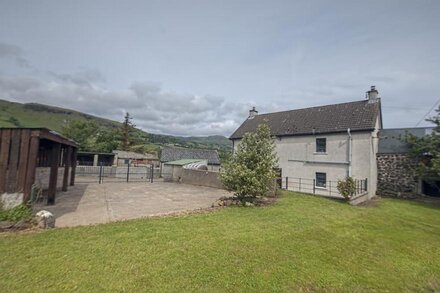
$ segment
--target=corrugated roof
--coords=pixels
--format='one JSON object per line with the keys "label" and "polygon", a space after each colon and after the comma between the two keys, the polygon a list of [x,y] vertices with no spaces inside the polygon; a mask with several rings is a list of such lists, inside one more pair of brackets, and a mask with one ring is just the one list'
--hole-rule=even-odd
{"label": "corrugated roof", "polygon": [[163,164],[170,165],[182,166],[187,165],[192,163],[201,162],[204,160],[192,159],[182,159],[174,161],[166,162]]}
{"label": "corrugated roof", "polygon": [[266,122],[271,130],[271,134],[277,136],[286,136],[312,134],[318,134],[338,132],[344,132],[349,128],[353,131],[370,130],[374,129],[377,118],[380,113],[380,99],[376,102],[370,102],[367,100],[307,108],[280,112],[256,115],[253,119],[248,119],[231,135],[230,139],[238,139],[243,137],[246,132],[254,132],[259,124]]}
{"label": "corrugated roof", "polygon": [[207,160],[209,165],[219,165],[220,161],[219,156],[217,150],[199,149],[182,148],[172,147],[166,147],[161,150],[160,161],[165,162],[174,161],[184,159],[192,159]]}

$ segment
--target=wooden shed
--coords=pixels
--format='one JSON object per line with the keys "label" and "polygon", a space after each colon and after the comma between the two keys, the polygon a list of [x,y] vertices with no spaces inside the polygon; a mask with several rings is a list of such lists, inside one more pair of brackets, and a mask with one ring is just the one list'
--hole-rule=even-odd
{"label": "wooden shed", "polygon": [[67,192],[68,185],[74,185],[77,149],[77,145],[74,141],[67,138],[54,131],[44,128],[0,128],[0,194],[3,200],[10,198],[17,201],[26,202],[30,199],[32,187],[35,184],[42,188],[47,198],[47,204],[54,204],[57,188]]}

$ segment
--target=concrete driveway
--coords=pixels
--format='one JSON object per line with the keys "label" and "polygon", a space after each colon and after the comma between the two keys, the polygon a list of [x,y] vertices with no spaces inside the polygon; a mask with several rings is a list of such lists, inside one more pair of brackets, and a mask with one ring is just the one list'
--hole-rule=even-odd
{"label": "concrete driveway", "polygon": [[220,197],[230,195],[227,191],[213,188],[183,184],[162,182],[146,183],[106,183],[102,184],[92,183],[79,183],[69,188],[68,192],[58,192],[55,205],[51,206],[40,205],[35,208],[38,210],[44,209],[51,212],[56,216],[56,227],[69,227],[111,222],[121,220],[132,219],[150,216],[210,207],[213,202]]}

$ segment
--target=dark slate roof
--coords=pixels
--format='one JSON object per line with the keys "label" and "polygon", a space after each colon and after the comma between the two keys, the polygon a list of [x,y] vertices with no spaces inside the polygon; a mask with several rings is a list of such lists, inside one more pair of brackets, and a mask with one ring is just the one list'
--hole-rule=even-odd
{"label": "dark slate roof", "polygon": [[271,130],[271,134],[277,136],[284,136],[331,133],[338,132],[345,132],[349,128],[353,131],[374,130],[377,118],[380,113],[380,101],[369,103],[368,99],[360,101],[307,108],[280,112],[256,115],[253,119],[248,119],[231,135],[230,139],[238,139],[243,137],[245,133],[255,131],[258,125],[266,121]]}
{"label": "dark slate roof", "polygon": [[217,150],[199,149],[182,148],[172,147],[166,147],[161,150],[160,162],[165,162],[174,161],[184,159],[195,159],[208,160],[208,164],[215,165],[219,165],[220,161],[219,156]]}
{"label": "dark slate roof", "polygon": [[431,134],[433,130],[433,127],[421,127],[417,128],[408,128],[388,129],[384,129],[379,132],[379,138],[378,153],[384,154],[401,153],[405,153],[409,152],[409,145],[404,141],[406,133],[410,133],[415,136],[422,137]]}

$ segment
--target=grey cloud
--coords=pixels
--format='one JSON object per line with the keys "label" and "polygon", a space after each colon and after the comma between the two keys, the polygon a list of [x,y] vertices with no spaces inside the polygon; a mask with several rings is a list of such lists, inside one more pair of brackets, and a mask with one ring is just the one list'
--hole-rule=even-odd
{"label": "grey cloud", "polygon": [[19,47],[14,45],[4,43],[0,43],[0,58],[13,60],[18,66],[25,68],[32,68],[32,67],[29,62],[24,56],[23,54],[23,50]]}
{"label": "grey cloud", "polygon": [[104,82],[105,78],[99,70],[95,69],[82,68],[82,69],[73,74],[67,73],[57,73],[50,71],[47,73],[51,76],[57,79],[69,83],[73,83],[82,86],[92,87],[93,83]]}
{"label": "grey cloud", "polygon": [[68,75],[52,74],[60,79],[47,81],[34,78],[23,77],[19,78],[0,76],[0,97],[21,102],[36,102],[68,108],[120,121],[125,111],[131,113],[137,126],[154,133],[190,136],[197,135],[230,135],[242,120],[243,105],[232,106],[224,102],[224,98],[207,95],[201,96],[163,91],[159,83],[135,83],[125,90],[108,90],[90,82],[85,83],[74,80]]}

